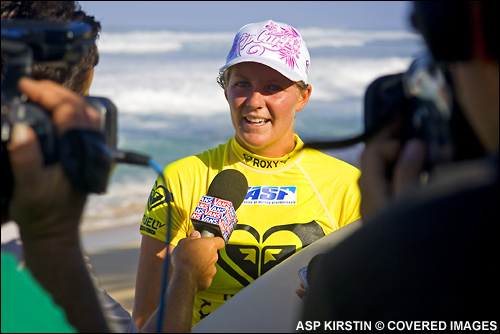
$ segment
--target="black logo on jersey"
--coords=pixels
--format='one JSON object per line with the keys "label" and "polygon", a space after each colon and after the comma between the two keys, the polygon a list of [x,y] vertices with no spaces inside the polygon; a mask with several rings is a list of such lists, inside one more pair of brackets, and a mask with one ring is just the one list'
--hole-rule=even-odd
{"label": "black logo on jersey", "polygon": [[246,163],[247,163],[253,159],[252,157],[247,155],[247,154],[244,153],[243,155]]}
{"label": "black logo on jersey", "polygon": [[203,303],[200,307],[199,313],[200,317],[199,319],[201,320],[205,318],[206,317],[212,313],[210,312],[209,312],[205,314],[202,309],[206,306],[210,307],[211,305],[211,303],[203,299],[202,298]]}
{"label": "black logo on jersey", "polygon": [[245,162],[246,163],[254,167],[257,167],[269,169],[277,168],[280,164],[286,164],[289,158],[285,160],[278,160],[272,161],[261,160],[250,156],[244,153],[243,155]]}
{"label": "black logo on jersey", "polygon": [[[280,245],[264,246],[261,251],[257,246],[251,246],[227,244],[225,250],[227,256],[223,256],[219,253],[218,265],[230,275],[244,286],[246,286],[254,280],[294,254],[297,250],[297,245]],[[304,248],[325,235],[318,222],[313,221],[305,224],[295,224],[275,226],[268,230],[261,236],[253,227],[239,223],[234,230],[242,230],[251,234],[260,245],[264,245],[267,239],[275,233],[285,231],[292,233],[298,237],[302,244],[302,248]],[[239,268],[252,278],[253,280],[249,280],[245,277],[241,275],[232,267],[239,263]],[[229,261],[232,265],[228,264]]]}
{"label": "black logo on jersey", "polygon": [[160,221],[150,217],[143,215],[143,219],[140,228],[141,231],[144,231],[153,235],[157,234],[156,233],[156,230],[165,226],[165,224]]}
{"label": "black logo on jersey", "polygon": [[[158,182],[155,182],[155,184],[149,196],[147,205],[148,211],[150,211],[155,208],[167,202],[167,201],[172,202],[173,200],[172,194],[170,193],[166,187],[162,185],[158,185]],[[161,190],[162,192],[158,191]]]}

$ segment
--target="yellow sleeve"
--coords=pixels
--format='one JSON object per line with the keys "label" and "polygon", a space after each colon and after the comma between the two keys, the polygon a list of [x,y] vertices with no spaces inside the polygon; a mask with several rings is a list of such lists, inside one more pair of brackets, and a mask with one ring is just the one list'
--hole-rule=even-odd
{"label": "yellow sleeve", "polygon": [[206,193],[207,189],[206,184],[208,182],[201,177],[206,173],[207,166],[194,156],[191,156],[172,163],[165,168],[163,173],[164,174],[167,184],[166,187],[161,176],[158,176],[149,196],[140,229],[141,234],[151,236],[159,240],[166,242],[167,236],[167,226],[169,214],[167,200],[171,200],[171,219],[172,227],[170,244],[176,246],[180,239],[187,237],[194,230],[189,217],[202,195]]}

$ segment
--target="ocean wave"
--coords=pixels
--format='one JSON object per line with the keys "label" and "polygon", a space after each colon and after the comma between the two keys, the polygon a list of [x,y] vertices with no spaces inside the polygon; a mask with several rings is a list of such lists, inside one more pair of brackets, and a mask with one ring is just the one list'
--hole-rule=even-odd
{"label": "ocean wave", "polygon": [[355,30],[335,29],[305,28],[300,30],[302,36],[306,42],[308,49],[311,49],[323,47],[332,47],[336,48],[349,47],[362,47],[369,43],[384,41],[419,40],[418,35],[405,31],[367,31]]}
{"label": "ocean wave", "polygon": [[[212,49],[229,48],[236,32],[194,32],[159,30],[141,30],[128,32],[103,32],[98,42],[99,51],[104,54],[155,54],[179,52],[188,49],[207,51]],[[369,43],[384,41],[413,40],[418,39],[417,35],[406,31],[370,31],[316,28],[312,27],[299,29],[309,49],[328,47],[336,48],[349,47],[361,47]]]}
{"label": "ocean wave", "polygon": [[91,94],[105,96],[113,100],[121,112],[139,114],[157,113],[176,114],[195,114],[199,113],[210,114],[225,112],[227,103],[224,98],[223,91],[216,82],[216,76],[221,63],[213,61],[201,61],[196,62],[182,61],[173,62],[162,61],[142,63],[132,59],[100,64],[96,72]]}
{"label": "ocean wave", "polygon": [[413,58],[407,57],[369,58],[322,58],[316,59],[312,65],[310,79],[310,83],[313,88],[313,92],[311,96],[311,101],[335,101],[352,98],[361,98],[369,84],[379,77],[388,74],[402,72],[407,69]]}
{"label": "ocean wave", "polygon": [[[101,64],[102,68],[96,69],[96,74],[91,94],[105,96],[111,99],[122,113],[143,114],[182,114],[187,115],[206,114],[218,114],[227,112],[228,108],[222,89],[218,86],[215,80],[218,68],[221,64],[216,61],[199,60],[198,62],[150,63],[133,65],[125,62],[121,64]],[[385,74],[401,72],[407,68],[411,61],[412,57],[362,58],[338,57],[315,58],[311,65],[310,80],[313,90],[311,101],[331,102],[352,98],[361,98],[367,86],[376,78]]]}
{"label": "ocean wave", "polygon": [[[101,59],[96,69],[91,94],[108,97],[115,103],[121,113],[138,114],[194,115],[198,114],[211,115],[226,113],[228,108],[222,89],[215,83],[219,68],[224,64],[224,60],[233,37],[233,33],[221,32],[179,32],[160,30],[104,33],[100,41]],[[368,84],[381,75],[405,71],[413,58],[409,55],[416,49],[408,46],[408,42],[416,38],[414,34],[404,31],[361,31],[336,29],[302,28],[301,31],[311,52],[311,66],[309,80],[314,89],[310,101],[332,102],[353,98],[362,98]],[[337,48],[347,47],[345,52],[323,52],[324,47]],[[211,48],[218,49],[213,52],[192,52],[197,50],[206,51]],[[386,41],[395,41],[389,48]],[[375,47],[370,43],[379,42]],[[145,53],[160,53],[151,55]],[[171,53],[178,52],[178,56]]]}
{"label": "ocean wave", "polygon": [[173,52],[179,52],[185,49],[187,45],[209,48],[216,44],[230,45],[234,37],[234,34],[221,32],[190,32],[160,31],[144,31],[102,33],[101,37],[98,41],[98,47],[101,53],[106,54],[155,54]]}

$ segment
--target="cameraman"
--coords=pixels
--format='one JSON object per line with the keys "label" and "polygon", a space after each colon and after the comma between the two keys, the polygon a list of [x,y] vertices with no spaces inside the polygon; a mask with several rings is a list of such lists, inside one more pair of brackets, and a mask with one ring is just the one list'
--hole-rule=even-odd
{"label": "cameraman", "polygon": [[[100,59],[96,43],[102,25],[93,17],[83,12],[75,1],[1,1],[1,21],[7,20],[20,19],[68,22],[84,22],[89,24],[93,41],[82,58],[75,66],[56,66],[41,64],[35,64],[32,69],[32,77],[37,80],[51,80],[58,83],[76,93],[83,95],[88,95],[92,80],[95,67]],[[108,317],[128,331],[138,331],[128,313],[102,289],[99,289],[101,302],[106,311],[105,313]],[[19,260],[23,259],[23,247],[18,238],[1,245],[3,250],[15,255]],[[2,83],[5,67],[5,59],[2,53]],[[92,275],[92,270],[90,272],[94,285],[98,288],[97,278]],[[84,260],[87,266],[91,269],[88,257],[84,254]],[[4,207],[1,215],[5,216]]]}
{"label": "cameraman", "polygon": [[[108,328],[101,309],[85,264],[80,246],[78,227],[87,195],[75,189],[70,183],[60,165],[44,166],[36,135],[31,127],[23,125],[16,125],[13,130],[12,140],[7,146],[15,184],[13,195],[9,209],[9,217],[2,209],[2,224],[9,219],[13,219],[19,226],[24,246],[24,256],[26,267],[30,269],[35,281],[26,270],[17,271],[14,260],[2,252],[2,332],[7,331],[41,332],[74,331],[67,321],[81,332],[107,332]],[[20,89],[34,102],[51,112],[56,129],[61,134],[71,128],[99,129],[99,115],[92,109],[76,94],[49,81],[36,82],[30,79],[22,79],[19,84]],[[61,306],[66,312],[67,320],[60,308],[51,301],[51,296],[55,303]]]}
{"label": "cameraman", "polygon": [[[60,165],[43,166],[43,160],[36,135],[32,128],[24,125],[15,125],[12,140],[7,146],[15,183],[8,217],[2,210],[2,224],[11,218],[19,225],[24,246],[24,257],[31,274],[25,270],[18,271],[14,258],[2,252],[2,332],[74,332],[74,327],[80,332],[105,332],[109,331],[84,260],[80,244],[78,227],[87,196],[72,186]],[[179,248],[173,255],[175,270],[170,287],[169,299],[175,299],[170,305],[184,305],[173,310],[168,307],[164,330],[189,331],[193,298],[190,294],[210,285],[217,259],[217,250],[225,246],[222,238],[201,238],[197,233],[179,244]],[[37,103],[49,112],[59,135],[72,128],[89,129],[99,129],[100,123],[99,115],[76,94],[50,81],[35,81],[27,78],[20,81],[19,86],[32,102]],[[184,317],[188,327],[179,327]],[[154,323],[155,316],[150,321]]]}
{"label": "cameraman", "polygon": [[311,282],[304,308],[303,320],[316,321],[370,321],[374,325],[380,321],[419,320],[468,320],[491,321],[498,318],[498,283],[494,264],[499,262],[498,249],[499,151],[499,97],[498,44],[496,37],[498,22],[493,5],[486,1],[454,2],[414,2],[412,22],[422,35],[434,59],[443,64],[449,71],[456,98],[482,147],[474,153],[488,152],[477,158],[436,167],[431,173],[425,186],[420,185],[419,177],[425,164],[427,146],[419,140],[411,140],[403,148],[394,135],[399,125],[391,123],[367,144],[361,159],[362,176],[359,181],[362,197],[361,209],[365,225],[343,243],[326,253]]}
{"label": "cameraman", "polygon": [[[68,22],[84,22],[90,25],[92,42],[80,61],[72,66],[57,66],[42,64],[34,64],[32,71],[32,77],[37,80],[51,80],[81,95],[88,95],[92,81],[95,67],[99,60],[99,54],[96,42],[101,30],[100,22],[90,15],[81,10],[77,2],[71,1],[1,1],[1,20],[34,20]],[[125,332],[137,332],[138,330],[129,313],[103,289],[99,287],[98,279],[93,274],[89,258],[84,254],[84,259],[90,271],[91,277],[100,295],[100,300],[109,321],[115,323]],[[2,249],[14,254],[21,260],[23,250],[17,238],[2,245]],[[2,55],[2,82],[4,71],[4,55]]]}
{"label": "cameraman", "polygon": [[[85,332],[89,331],[104,332],[108,325],[112,330],[131,332],[139,330],[128,313],[101,289],[103,293],[101,301],[107,321],[102,316],[102,310],[87,282],[97,284],[97,280],[92,274],[88,258],[82,254],[79,242],[78,226],[87,195],[73,188],[59,165],[46,167],[42,165],[36,137],[30,127],[17,125],[13,130],[13,136],[8,149],[15,181],[14,196],[8,211],[2,207],[2,225],[12,218],[20,227],[26,265],[33,275],[52,296],[57,304],[62,307],[69,321],[78,331]],[[70,91],[48,81],[38,82],[27,79],[20,80],[20,89],[34,102],[38,102],[52,114],[54,125],[59,135],[71,128],[99,128],[99,116],[74,93],[88,95],[94,68],[99,58],[95,41],[90,50],[75,67],[58,67],[35,65],[33,69],[33,77],[38,80],[49,79],[67,87]],[[72,331],[60,309],[51,302],[50,298],[26,270],[18,272],[15,267],[15,259],[5,253],[2,244],[2,331]],[[171,259],[176,265],[169,291],[168,313],[163,328],[167,331],[189,331],[191,314],[184,311],[192,309],[193,298],[189,294],[208,287],[214,274],[217,250],[225,246],[221,238],[200,238],[199,233],[185,240]],[[82,21],[90,24],[94,41],[100,30],[100,25],[93,17],[85,14],[74,1],[1,1],[2,19],[34,19],[70,22]],[[174,310],[169,309],[171,299],[179,307]],[[30,306],[34,309],[28,313],[33,318],[27,318],[26,312]],[[151,317],[150,328],[154,326],[156,317]],[[4,59],[2,54],[2,78],[3,82]],[[175,277],[190,277],[190,280],[180,280]],[[18,288],[13,284],[27,282]],[[40,295],[42,305],[35,299]],[[190,261],[186,260],[186,254],[190,254]],[[41,226],[34,231],[31,226]],[[19,245],[13,251],[19,253]],[[46,309],[48,313],[39,314]]]}

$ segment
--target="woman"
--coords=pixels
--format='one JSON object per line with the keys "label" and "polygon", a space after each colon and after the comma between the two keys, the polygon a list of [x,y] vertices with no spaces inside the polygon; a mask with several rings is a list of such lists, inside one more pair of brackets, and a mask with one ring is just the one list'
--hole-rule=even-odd
{"label": "woman", "polygon": [[[197,293],[193,310],[193,326],[248,284],[288,257],[321,237],[358,219],[360,198],[357,183],[359,171],[348,164],[311,149],[303,149],[303,142],[294,132],[294,114],[303,109],[308,102],[312,89],[307,83],[310,60],[306,46],[299,33],[288,25],[271,21],[245,25],[238,33],[218,79],[229,105],[235,136],[226,143],[198,155],[185,158],[171,164],[164,170],[168,189],[173,195],[173,224],[172,239],[167,251],[171,252],[180,239],[187,237],[193,228],[189,217],[217,174],[225,169],[237,169],[247,177],[249,187],[246,199],[237,211],[238,223],[225,249],[220,251],[216,274],[209,289]],[[162,264],[166,254],[165,239],[166,207],[163,203],[165,188],[159,178],[152,191],[141,227],[142,241],[136,288],[134,318],[140,327],[156,308],[159,297]]]}

